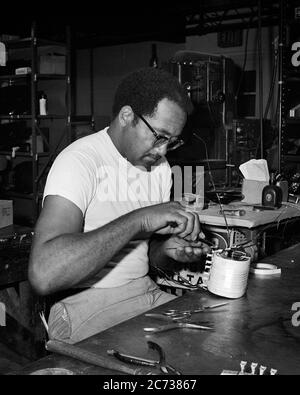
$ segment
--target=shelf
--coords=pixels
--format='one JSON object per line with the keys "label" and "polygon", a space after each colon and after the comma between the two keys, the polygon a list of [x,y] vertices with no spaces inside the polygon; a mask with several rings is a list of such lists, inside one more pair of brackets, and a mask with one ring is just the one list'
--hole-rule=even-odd
{"label": "shelf", "polygon": [[23,120],[28,119],[28,120],[32,118],[32,116],[30,115],[0,115],[0,121],[1,119],[4,120],[17,120],[21,119]]}
{"label": "shelf", "polygon": [[287,124],[300,124],[300,118],[287,118],[286,121]]}
{"label": "shelf", "polygon": [[29,79],[31,75],[31,74],[14,75],[13,74],[11,75],[0,75],[0,81],[13,80],[24,79],[28,78]]}
{"label": "shelf", "polygon": [[90,124],[94,121],[93,120],[92,116],[88,115],[78,115],[76,116],[72,116],[71,120],[71,124],[74,125],[85,125]]}
{"label": "shelf", "polygon": [[[15,157],[33,157],[34,155],[32,153],[28,152],[16,151],[15,153]],[[8,151],[6,150],[4,151],[0,150],[0,155],[8,156],[12,156],[12,151]],[[36,154],[40,157],[48,157],[50,154],[46,152],[40,152],[42,153],[38,153]]]}
{"label": "shelf", "polygon": [[[67,75],[63,74],[36,74],[37,81],[40,80],[65,80],[67,79]],[[14,80],[31,79],[32,74],[30,72],[29,74],[25,74],[17,75],[14,74],[10,75],[5,75],[1,76],[0,74],[0,81]]]}
{"label": "shelf", "polygon": [[4,191],[0,193],[0,197],[3,198],[11,199],[15,198],[19,198],[28,200],[32,200],[33,198],[33,194],[31,193],[25,194],[27,193],[23,193],[12,191]]}
{"label": "shelf", "polygon": [[[33,200],[34,198],[34,197],[33,193],[24,193],[18,192],[11,190],[7,190],[9,191],[4,191],[0,192],[0,198],[11,199],[18,199]],[[39,192],[38,195],[38,199],[42,199],[43,197],[43,193]]]}
{"label": "shelf", "polygon": [[300,155],[295,155],[289,154],[291,155],[284,155],[282,156],[285,161],[294,162],[300,163]]}
{"label": "shelf", "polygon": [[[45,39],[36,38],[37,21],[33,21],[30,25],[31,36],[15,40],[1,40],[5,45],[11,59],[20,60],[25,58],[29,60],[32,72],[27,74],[14,75],[16,67],[3,70],[0,76],[0,83],[22,85],[28,88],[28,106],[19,109],[20,113],[16,113],[13,106],[0,110],[0,120],[6,120],[8,124],[15,122],[19,124],[24,123],[31,135],[31,144],[37,149],[42,150],[43,145],[40,148],[38,137],[42,137],[43,142],[50,151],[42,152],[25,152],[27,146],[23,145],[15,152],[8,146],[3,145],[0,154],[17,162],[26,162],[26,169],[24,166],[24,173],[28,179],[27,191],[32,191],[32,193],[22,193],[21,185],[5,185],[6,189],[0,193],[1,198],[16,200],[20,213],[23,209],[22,205],[28,202],[32,203],[31,208],[26,212],[28,204],[24,208],[24,216],[30,216],[30,221],[34,224],[38,217],[40,206],[40,200],[42,196],[40,192],[43,188],[48,169],[54,157],[65,142],[71,139],[70,127],[71,101],[71,69],[69,60],[71,55],[71,31],[70,26],[66,26],[66,36],[62,38],[63,42]],[[66,60],[66,68],[63,74],[49,74],[45,68],[45,73],[39,73],[43,70],[38,67],[38,57],[44,52],[61,52],[60,48],[40,51],[41,47],[62,47]],[[38,97],[39,89],[49,85],[52,80],[53,89],[63,102],[64,107],[53,108],[53,112],[46,115],[39,115]],[[51,136],[55,132],[53,142],[57,140],[53,146],[50,144]],[[23,65],[24,61],[16,63]],[[11,115],[7,112],[11,110]],[[47,130],[43,130],[44,125]],[[21,172],[19,177],[23,177]]]}
{"label": "shelf", "polygon": [[67,75],[63,74],[37,74],[37,79],[40,80],[66,80],[68,78]]}
{"label": "shelf", "polygon": [[2,41],[8,49],[16,49],[29,48],[34,40],[35,42],[36,40],[36,45],[39,46],[65,46],[66,44],[62,42],[60,42],[44,39],[33,39],[31,37],[15,40]]}
{"label": "shelf", "polygon": [[37,118],[40,119],[66,119],[67,117],[66,115],[50,114],[46,115],[38,115]]}
{"label": "shelf", "polygon": [[[0,115],[0,119],[5,120],[16,120],[25,119],[29,120],[32,119],[32,115]],[[35,117],[38,119],[65,119],[68,117],[65,115],[50,114],[48,115],[39,115]]]}

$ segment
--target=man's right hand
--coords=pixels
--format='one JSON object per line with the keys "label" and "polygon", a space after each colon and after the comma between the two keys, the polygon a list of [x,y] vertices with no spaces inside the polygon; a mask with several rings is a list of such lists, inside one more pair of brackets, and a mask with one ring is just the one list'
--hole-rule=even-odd
{"label": "man's right hand", "polygon": [[145,232],[164,234],[172,234],[182,238],[186,238],[193,241],[197,240],[201,231],[199,217],[196,213],[185,211],[183,206],[178,202],[170,202],[146,207],[139,210],[142,231]]}

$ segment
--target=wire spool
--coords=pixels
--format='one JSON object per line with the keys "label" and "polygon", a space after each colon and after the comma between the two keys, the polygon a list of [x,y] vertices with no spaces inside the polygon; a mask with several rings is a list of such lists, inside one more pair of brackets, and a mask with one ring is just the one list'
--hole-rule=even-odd
{"label": "wire spool", "polygon": [[234,299],[242,297],[245,293],[247,288],[251,257],[243,255],[228,257],[218,250],[213,256],[207,287],[210,292],[223,297]]}

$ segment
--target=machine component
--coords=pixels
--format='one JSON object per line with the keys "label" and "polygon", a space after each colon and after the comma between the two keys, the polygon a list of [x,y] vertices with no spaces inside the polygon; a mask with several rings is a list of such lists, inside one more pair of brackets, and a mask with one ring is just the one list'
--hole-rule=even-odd
{"label": "machine component", "polygon": [[[222,168],[225,170],[226,162],[226,129],[231,128],[235,110],[235,94],[237,82],[237,78],[236,67],[231,59],[220,55],[209,54],[196,51],[177,51],[166,66],[169,72],[174,75],[186,90],[194,106],[194,111],[190,116],[186,125],[183,131],[183,136],[186,144],[177,151],[167,155],[169,160],[173,163],[180,162],[191,162],[191,159],[196,160],[202,160],[205,156],[205,143],[208,148],[208,159],[215,159],[214,166],[220,166],[223,160]],[[201,136],[202,142],[195,144],[194,134],[195,132]],[[211,165],[213,168],[213,161]]]}
{"label": "machine component", "polygon": [[[250,372],[247,368],[248,362],[246,361],[241,361],[240,364],[240,371],[230,370],[223,370],[221,374],[222,375],[244,375],[248,376],[261,375],[265,375],[267,368],[266,366],[260,365],[260,367],[258,363],[252,362],[250,366],[251,371]],[[272,368],[271,367],[269,374],[270,375],[275,375],[277,374],[277,370]],[[257,369],[258,365],[259,367],[258,371]]]}
{"label": "machine component", "polygon": [[221,113],[224,124],[231,124],[234,111],[234,93],[235,93],[233,80],[235,77],[235,71],[234,64],[232,60],[223,56],[219,55],[203,53],[196,51],[178,51],[171,60],[169,66],[171,73],[177,77],[179,81],[186,89],[191,99],[194,104],[205,104],[209,103],[215,107],[217,118]]}
{"label": "machine component", "polygon": [[245,293],[247,288],[250,265],[250,257],[239,251],[233,250],[223,251],[217,251],[214,252],[208,278],[207,285],[208,290],[212,293],[224,297],[234,299],[242,297]]}
{"label": "machine component", "polygon": [[[259,151],[260,143],[260,119],[234,119],[232,125],[232,129],[228,134],[227,144],[228,158],[228,162],[235,165],[235,169],[230,169],[232,177],[232,181],[234,182],[238,181],[239,177],[238,167],[243,163],[256,158]],[[270,120],[264,120],[265,144],[267,149],[271,145],[275,138],[275,132],[271,129]]]}

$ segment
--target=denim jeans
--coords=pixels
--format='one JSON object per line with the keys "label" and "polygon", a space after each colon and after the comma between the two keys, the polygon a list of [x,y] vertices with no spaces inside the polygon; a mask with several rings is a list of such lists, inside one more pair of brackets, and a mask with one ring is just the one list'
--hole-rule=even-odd
{"label": "denim jeans", "polygon": [[134,280],[127,284],[116,288],[90,288],[72,296],[66,298],[52,306],[50,313],[48,322],[49,330],[48,334],[50,339],[55,339],[67,342],[73,344],[131,318],[144,312],[176,298],[176,296],[167,293],[160,290],[158,286],[147,276]]}

